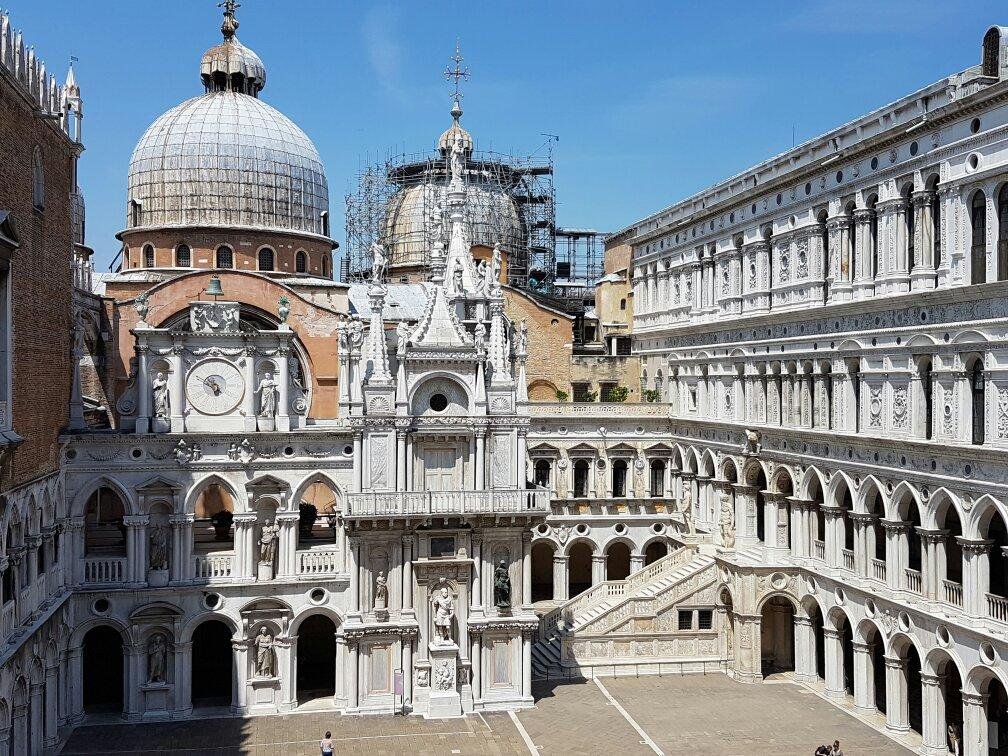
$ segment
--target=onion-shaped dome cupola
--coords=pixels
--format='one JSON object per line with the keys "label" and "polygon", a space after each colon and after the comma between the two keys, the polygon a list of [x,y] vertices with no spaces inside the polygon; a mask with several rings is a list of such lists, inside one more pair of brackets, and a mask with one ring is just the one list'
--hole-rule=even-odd
{"label": "onion-shaped dome cupola", "polygon": [[241,44],[235,36],[239,23],[234,14],[236,3],[225,3],[225,14],[221,29],[224,39],[222,43],[205,51],[201,63],[201,77],[207,92],[226,91],[240,92],[255,97],[265,87],[266,71],[263,62],[255,52]]}
{"label": "onion-shaped dome cupola", "polygon": [[458,99],[456,99],[451,110],[453,121],[452,125],[439,137],[438,148],[441,156],[446,158],[449,154],[457,136],[461,138],[463,151],[466,158],[471,157],[473,150],[473,139],[470,133],[460,125],[460,119],[463,113]]}

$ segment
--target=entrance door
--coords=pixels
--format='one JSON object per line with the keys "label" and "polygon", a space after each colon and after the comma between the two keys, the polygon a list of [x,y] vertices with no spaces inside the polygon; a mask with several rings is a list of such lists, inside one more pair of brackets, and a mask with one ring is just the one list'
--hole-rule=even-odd
{"label": "entrance door", "polygon": [[456,480],[456,462],[457,452],[454,447],[427,447],[424,452],[424,458],[425,490],[435,491],[455,490],[458,486]]}

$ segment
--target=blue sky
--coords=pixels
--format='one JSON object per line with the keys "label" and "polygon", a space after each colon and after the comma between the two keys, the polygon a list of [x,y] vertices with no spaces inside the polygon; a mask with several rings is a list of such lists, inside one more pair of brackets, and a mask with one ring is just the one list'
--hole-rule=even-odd
{"label": "blue sky", "polygon": [[[428,150],[450,121],[449,87],[441,75],[458,39],[473,77],[464,85],[463,122],[482,147],[528,155],[543,146],[545,132],[560,136],[554,148],[559,224],[611,231],[787,148],[801,142],[942,77],[979,63],[981,35],[993,23],[1008,24],[1008,8],[1001,2],[952,3],[927,0],[720,3],[556,1],[380,3],[244,0],[239,38],[262,56],[269,73],[262,97],[297,122],[316,143],[327,169],[336,238],[342,242],[344,197],[361,165],[388,151]],[[72,53],[85,100],[85,149],[80,175],[87,202],[88,240],[102,269],[119,249],[114,236],[124,221],[125,177],[132,148],[150,122],[165,110],[202,91],[198,70],[201,52],[219,41],[220,11],[213,0],[91,0],[7,0],[13,21],[52,69],[62,74]]]}

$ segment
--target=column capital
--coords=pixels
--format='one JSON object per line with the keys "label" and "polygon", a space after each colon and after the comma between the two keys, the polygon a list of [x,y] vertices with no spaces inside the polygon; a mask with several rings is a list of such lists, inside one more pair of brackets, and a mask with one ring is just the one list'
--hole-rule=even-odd
{"label": "column capital", "polygon": [[840,631],[833,628],[825,627],[824,626],[823,631],[824,637],[832,639],[839,640],[841,635]]}
{"label": "column capital", "polygon": [[869,644],[856,641],[853,641],[852,644],[853,650],[858,653],[865,654],[870,653],[871,647]]}
{"label": "column capital", "polygon": [[961,699],[964,706],[976,706],[985,707],[988,699],[990,695],[984,694],[961,692]]}
{"label": "column capital", "polygon": [[946,541],[950,531],[938,529],[930,529],[919,526],[915,528],[923,543],[934,544]]}
{"label": "column capital", "polygon": [[993,539],[971,539],[961,536],[956,536],[954,540],[959,544],[963,551],[972,555],[982,555],[988,552],[993,544],[995,543]]}
{"label": "column capital", "polygon": [[910,524],[906,522],[883,519],[881,519],[880,522],[882,526],[887,532],[900,534],[898,533],[908,532],[910,528]]}
{"label": "column capital", "polygon": [[812,627],[814,623],[812,618],[805,616],[795,615],[793,620],[794,624],[804,627]]}
{"label": "column capital", "polygon": [[859,525],[868,525],[880,519],[875,515],[868,513],[851,512],[849,515],[850,519],[855,523]]}
{"label": "column capital", "polygon": [[904,659],[900,658],[894,658],[887,656],[883,656],[884,662],[886,668],[901,671],[906,668],[906,663]]}
{"label": "column capital", "polygon": [[930,687],[936,687],[944,681],[945,677],[944,675],[937,675],[921,672],[920,677],[922,685]]}

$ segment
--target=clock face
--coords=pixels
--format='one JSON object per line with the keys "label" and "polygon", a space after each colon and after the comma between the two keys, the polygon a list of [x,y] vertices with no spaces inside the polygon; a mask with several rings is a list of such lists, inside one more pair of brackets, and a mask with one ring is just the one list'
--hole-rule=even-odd
{"label": "clock face", "polygon": [[186,394],[191,405],[201,413],[211,415],[221,415],[232,411],[238,406],[245,392],[245,382],[239,369],[231,363],[221,359],[209,359],[195,365],[188,374],[186,382]]}

